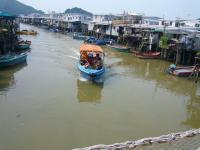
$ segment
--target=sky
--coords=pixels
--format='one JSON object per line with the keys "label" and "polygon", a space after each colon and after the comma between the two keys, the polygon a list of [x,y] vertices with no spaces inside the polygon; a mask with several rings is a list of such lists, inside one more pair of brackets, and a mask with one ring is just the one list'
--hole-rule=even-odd
{"label": "sky", "polygon": [[79,7],[91,12],[95,14],[109,14],[107,13],[117,14],[121,13],[124,11],[139,13],[143,14],[146,16],[156,16],[161,17],[165,16],[166,19],[173,19],[180,18],[189,19],[200,18],[200,0],[17,0],[38,9],[42,10],[46,12],[50,11],[63,12],[68,8]]}

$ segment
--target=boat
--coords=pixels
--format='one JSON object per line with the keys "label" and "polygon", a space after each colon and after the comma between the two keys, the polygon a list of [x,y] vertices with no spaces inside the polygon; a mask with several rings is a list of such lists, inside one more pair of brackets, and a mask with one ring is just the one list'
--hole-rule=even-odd
{"label": "boat", "polygon": [[[193,66],[184,66],[186,67],[182,66],[184,67],[180,66],[182,67],[177,67],[177,66],[173,64],[171,65],[170,66],[166,71],[168,73],[175,76],[182,77],[189,77],[195,70],[195,69],[199,69],[199,67],[197,68],[197,65]],[[200,71],[200,70],[197,70],[199,71]]]}
{"label": "boat", "polygon": [[105,72],[105,68],[103,64],[104,56],[104,52],[102,48],[100,46],[88,44],[82,44],[80,48],[80,59],[78,63],[78,67],[82,74],[85,75],[86,79],[88,77],[92,79],[97,79],[101,77],[104,73]]}
{"label": "boat", "polygon": [[37,35],[38,33],[36,31],[32,30],[20,30],[22,31],[18,32],[18,34],[23,35]]}
{"label": "boat", "polygon": [[17,50],[25,50],[30,49],[31,41],[22,41],[18,42],[18,43],[16,47]]}
{"label": "boat", "polygon": [[107,44],[106,46],[118,51],[123,52],[130,52],[130,49],[132,48],[124,46],[116,44]]}
{"label": "boat", "polygon": [[57,28],[50,28],[50,32],[51,31],[56,33],[59,32],[59,29]]}
{"label": "boat", "polygon": [[92,36],[88,38],[84,41],[86,42],[84,43],[95,44],[97,40],[97,38],[96,38]]}
{"label": "boat", "polygon": [[85,36],[80,33],[76,33],[76,31],[73,35],[73,39],[81,40],[85,40],[89,37],[87,36]]}
{"label": "boat", "polygon": [[22,53],[20,54],[10,54],[3,56],[0,57],[0,68],[3,68],[7,67],[12,66],[26,62],[27,54],[28,53]]}
{"label": "boat", "polygon": [[134,52],[134,53],[137,58],[144,59],[155,59],[160,58],[160,56],[161,52]]}

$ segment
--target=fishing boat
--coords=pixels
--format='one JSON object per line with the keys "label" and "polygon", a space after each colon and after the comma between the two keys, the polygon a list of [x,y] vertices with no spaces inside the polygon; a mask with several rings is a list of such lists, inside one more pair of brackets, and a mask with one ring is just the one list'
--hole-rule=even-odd
{"label": "fishing boat", "polygon": [[81,40],[85,40],[89,37],[87,36],[85,36],[80,33],[76,33],[76,31],[73,35],[73,39]]}
{"label": "fishing boat", "polygon": [[96,79],[100,78],[104,73],[105,72],[105,68],[103,64],[104,56],[104,52],[102,48],[98,46],[89,44],[82,44],[80,48],[80,59],[78,63],[78,67],[82,74],[89,78]]}
{"label": "fishing boat", "polygon": [[19,41],[17,45],[16,44],[16,49],[19,50],[25,50],[30,49],[31,41]]}
{"label": "fishing boat", "polygon": [[137,58],[144,59],[155,59],[160,58],[160,54],[162,53],[159,52],[136,52],[134,53]]}
{"label": "fishing boat", "polygon": [[37,35],[37,32],[33,30],[23,30],[19,32],[18,33],[18,34],[23,35]]}
{"label": "fishing boat", "polygon": [[130,49],[132,48],[124,46],[116,44],[107,44],[107,47],[109,47],[115,50],[122,52],[130,52]]}
{"label": "fishing boat", "polygon": [[27,54],[28,53],[22,53],[20,54],[10,54],[3,56],[0,57],[0,68],[3,68],[7,67],[12,66],[26,62]]}
{"label": "fishing boat", "polygon": [[188,77],[196,70],[194,69],[198,69],[198,72],[199,70],[200,72],[199,67],[195,66],[197,65],[193,66],[177,67],[177,66],[173,64],[171,65],[170,66],[166,71],[166,72],[175,76],[182,77]]}
{"label": "fishing boat", "polygon": [[94,44],[96,43],[97,40],[98,39],[92,36],[88,37],[90,38],[85,39],[85,43]]}

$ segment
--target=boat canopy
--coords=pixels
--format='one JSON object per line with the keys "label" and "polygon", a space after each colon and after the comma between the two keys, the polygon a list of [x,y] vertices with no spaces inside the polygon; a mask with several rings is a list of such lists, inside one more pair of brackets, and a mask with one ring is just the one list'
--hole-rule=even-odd
{"label": "boat canopy", "polygon": [[99,46],[88,44],[82,44],[80,47],[80,52],[92,52],[103,53],[103,49]]}

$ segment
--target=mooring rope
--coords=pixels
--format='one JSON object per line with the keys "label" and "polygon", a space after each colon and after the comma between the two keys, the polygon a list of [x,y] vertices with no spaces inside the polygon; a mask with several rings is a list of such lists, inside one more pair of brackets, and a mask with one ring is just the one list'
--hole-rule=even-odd
{"label": "mooring rope", "polygon": [[146,138],[140,140],[134,141],[128,141],[121,143],[117,143],[109,145],[104,145],[102,144],[88,147],[84,148],[77,148],[72,150],[116,150],[129,149],[133,149],[139,146],[149,146],[155,143],[162,143],[171,142],[177,140],[178,140],[189,137],[193,137],[197,135],[200,135],[200,129],[193,129],[185,132],[173,133],[167,135],[163,135],[158,137],[154,137]]}

